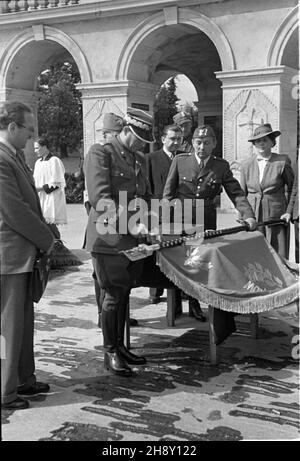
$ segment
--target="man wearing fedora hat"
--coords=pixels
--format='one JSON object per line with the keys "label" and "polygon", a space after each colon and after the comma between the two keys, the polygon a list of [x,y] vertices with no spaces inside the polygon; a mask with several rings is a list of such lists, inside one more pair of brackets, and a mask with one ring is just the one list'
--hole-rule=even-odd
{"label": "man wearing fedora hat", "polygon": [[[147,179],[146,164],[143,152],[147,143],[154,143],[153,132],[153,119],[151,115],[139,109],[128,108],[124,120],[125,124],[120,133],[104,145],[94,144],[88,152],[85,163],[86,184],[91,205],[87,228],[86,249],[91,252],[94,269],[100,286],[106,290],[102,306],[102,327],[104,351],[104,367],[112,373],[123,376],[131,376],[132,372],[128,364],[141,365],[146,363],[146,359],[130,352],[124,345],[124,330],[127,304],[130,290],[141,275],[143,267],[143,260],[133,262],[126,258],[120,251],[130,249],[138,245],[142,236],[129,230],[129,226],[132,209],[128,205],[136,202],[137,209],[142,199],[146,200],[150,199],[149,183]],[[128,226],[125,232],[121,231],[117,226],[122,220],[124,215]],[[101,221],[108,210],[112,210],[111,219]]]}
{"label": "man wearing fedora hat", "polygon": [[[227,161],[213,155],[217,142],[213,128],[207,125],[197,127],[193,135],[193,149],[191,153],[179,154],[175,157],[170,168],[163,195],[164,198],[170,201],[176,199],[180,200],[184,206],[184,199],[193,199],[192,213],[190,217],[190,224],[195,225],[197,216],[197,199],[202,199],[204,202],[204,229],[216,229],[216,208],[214,200],[221,191],[222,186],[240,214],[249,225],[250,230],[256,229],[256,223],[253,211],[238,181],[234,178]],[[196,299],[189,298],[189,309],[190,315],[201,321],[206,320]]]}
{"label": "man wearing fedora hat", "polygon": [[[282,133],[277,130],[273,130],[268,122],[257,127],[248,142],[252,142],[255,149],[255,154],[241,164],[241,170],[240,183],[254,211],[257,221],[263,221],[274,219],[279,219],[285,212],[287,208],[287,203],[286,192],[289,200],[292,189],[294,176],[289,157],[286,155],[274,153],[270,150],[276,145],[276,138]],[[288,241],[287,228],[284,224],[274,226],[260,226],[259,229],[265,236],[269,242],[278,253],[286,259],[288,256]]]}

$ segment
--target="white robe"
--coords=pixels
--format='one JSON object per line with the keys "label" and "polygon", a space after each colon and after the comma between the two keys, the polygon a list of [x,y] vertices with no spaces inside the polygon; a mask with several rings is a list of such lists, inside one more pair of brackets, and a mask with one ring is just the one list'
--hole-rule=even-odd
{"label": "white robe", "polygon": [[67,224],[67,219],[65,189],[66,184],[64,175],[65,173],[65,169],[61,160],[57,156],[53,156],[48,160],[44,160],[40,158],[36,161],[34,169],[34,176],[36,188],[43,187],[46,183],[50,187],[54,187],[58,186],[59,188],[48,194],[44,190],[39,192],[38,193],[44,217],[47,223],[54,224]]}

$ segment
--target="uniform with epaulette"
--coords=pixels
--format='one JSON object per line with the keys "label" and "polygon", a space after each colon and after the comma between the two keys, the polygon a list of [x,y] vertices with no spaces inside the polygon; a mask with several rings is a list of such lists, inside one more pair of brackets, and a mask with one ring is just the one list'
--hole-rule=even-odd
{"label": "uniform with epaulette", "polygon": [[[136,109],[129,108],[124,119],[126,124],[120,133],[111,142],[104,145],[96,144],[91,147],[87,155],[85,165],[85,173],[89,199],[92,207],[89,215],[86,239],[86,249],[91,252],[93,265],[99,284],[105,291],[101,314],[104,351],[104,367],[109,371],[122,376],[131,376],[131,369],[127,364],[141,365],[145,363],[146,359],[131,353],[124,345],[124,330],[127,306],[130,290],[141,275],[143,267],[143,260],[132,262],[119,252],[139,245],[139,237],[130,232],[128,227],[130,218],[138,210],[141,199],[147,201],[150,197],[150,189],[146,169],[146,162],[142,150],[147,142],[153,142],[152,126],[154,121],[151,116],[143,111]],[[119,229],[124,216],[125,229]],[[129,202],[132,207],[131,212],[128,208]]]}
{"label": "uniform with epaulette", "polygon": [[[216,229],[216,225],[217,217],[216,212],[215,199],[223,187],[236,208],[240,213],[242,218],[248,222],[250,227],[254,228],[255,224],[254,213],[239,183],[233,176],[228,162],[212,155],[213,150],[216,146],[216,139],[213,129],[209,126],[205,125],[196,129],[193,136],[193,151],[188,154],[180,154],[176,156],[172,163],[163,193],[163,198],[170,201],[176,199],[180,200],[182,204],[182,220],[186,226],[199,224],[204,225],[204,229]],[[189,309],[193,316],[201,320],[203,316],[199,302],[195,299],[189,297]],[[190,205],[185,203],[185,199],[192,199],[192,204],[190,217],[184,210],[185,207]],[[201,199],[204,201],[204,216],[202,216],[203,209]]]}
{"label": "uniform with epaulette", "polygon": [[[204,229],[216,229],[216,211],[215,198],[220,194],[223,187],[236,208],[240,212],[242,219],[254,218],[254,213],[238,181],[234,178],[228,162],[216,156],[210,155],[202,169],[195,156],[195,152],[177,155],[173,161],[169,173],[164,190],[164,198],[171,200],[176,198],[182,201],[185,199],[190,199],[194,200],[193,213],[191,217],[191,224],[195,223],[197,204],[196,199],[204,199]],[[199,128],[195,130],[194,139],[199,132]],[[208,132],[211,133],[212,129],[210,126]]]}

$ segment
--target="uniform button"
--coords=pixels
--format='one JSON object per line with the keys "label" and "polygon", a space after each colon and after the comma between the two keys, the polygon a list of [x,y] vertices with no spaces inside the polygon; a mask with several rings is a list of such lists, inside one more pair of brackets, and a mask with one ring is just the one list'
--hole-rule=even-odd
{"label": "uniform button", "polygon": [[199,182],[202,182],[202,179],[199,179]]}
{"label": "uniform button", "polygon": [[202,187],[199,185],[196,187],[199,189]]}
{"label": "uniform button", "polygon": [[186,178],[187,177],[183,177],[184,181]]}
{"label": "uniform button", "polygon": [[196,194],[196,197],[199,197],[200,194]]}
{"label": "uniform button", "polygon": [[120,176],[123,176],[123,173],[120,173]]}

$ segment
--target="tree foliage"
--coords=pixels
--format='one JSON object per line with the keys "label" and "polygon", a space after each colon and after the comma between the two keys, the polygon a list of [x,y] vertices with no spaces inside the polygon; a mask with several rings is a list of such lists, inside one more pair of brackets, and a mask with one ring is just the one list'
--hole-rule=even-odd
{"label": "tree foliage", "polygon": [[156,147],[157,149],[161,147],[161,138],[164,126],[171,124],[173,124],[173,116],[178,112],[177,105],[178,98],[176,95],[176,77],[171,77],[162,85],[160,89],[156,95],[154,105],[154,113],[155,129]]}
{"label": "tree foliage", "polygon": [[39,75],[39,84],[38,88],[40,95],[38,105],[38,115],[39,135],[44,135],[48,138],[52,148],[56,152],[60,152],[61,157],[67,156],[68,149],[73,149],[78,146],[83,136],[82,119],[82,108],[81,95],[75,85],[80,82],[80,75],[76,66],[66,63],[57,63]]}

